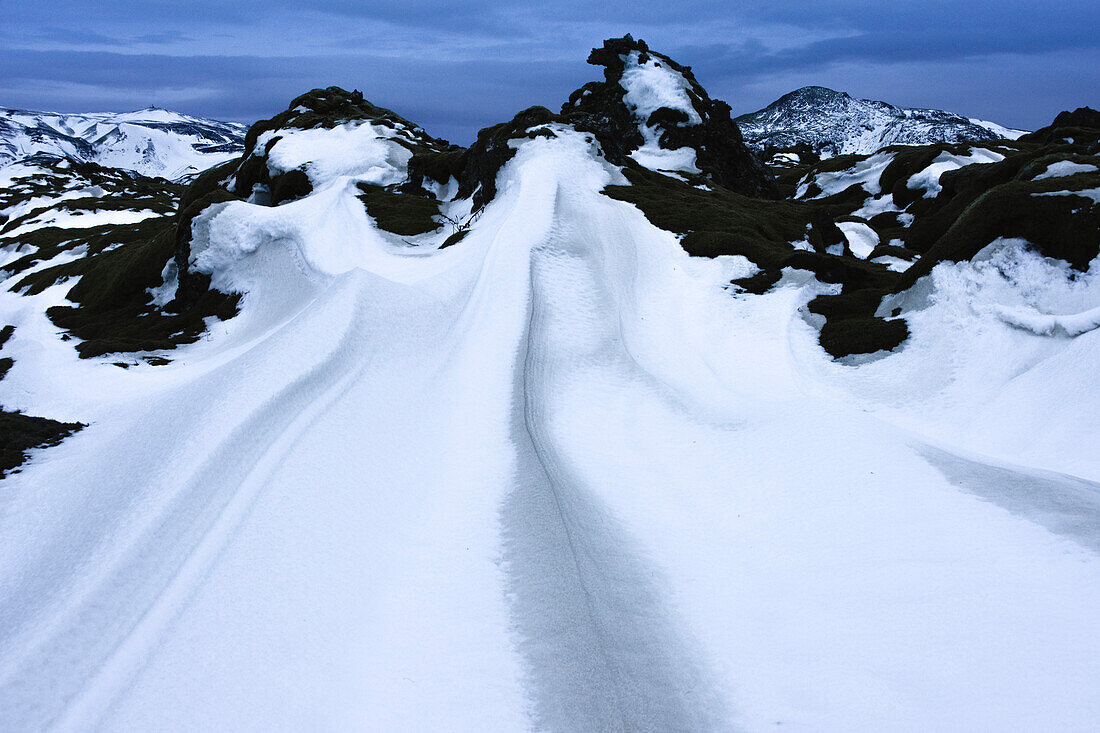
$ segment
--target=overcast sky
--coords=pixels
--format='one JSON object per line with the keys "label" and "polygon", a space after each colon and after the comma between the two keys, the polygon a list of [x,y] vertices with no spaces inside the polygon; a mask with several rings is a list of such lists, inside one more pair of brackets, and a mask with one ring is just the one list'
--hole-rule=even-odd
{"label": "overcast sky", "polygon": [[559,0],[527,4],[502,0],[461,3],[402,1],[185,0],[130,2],[0,0],[0,106],[57,111],[119,111],[154,105],[217,118],[249,122],[281,112],[293,97],[310,88],[334,84],[362,90],[367,98],[423,125],[431,133],[467,145],[479,128],[510,118],[515,111],[537,103],[556,110],[572,90],[601,73],[584,63],[589,49],[608,37],[630,33],[692,68],[713,97],[727,100],[737,114],[756,110],[796,87],[817,84],[903,106],[935,107],[1031,130],[1045,125],[1062,109],[1100,105],[1100,0],[1017,1],[910,0],[761,0],[755,3],[636,0],[626,5]]}

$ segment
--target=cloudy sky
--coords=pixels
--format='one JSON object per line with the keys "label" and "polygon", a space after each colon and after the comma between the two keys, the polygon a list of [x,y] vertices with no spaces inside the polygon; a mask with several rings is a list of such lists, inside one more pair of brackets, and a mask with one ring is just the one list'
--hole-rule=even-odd
{"label": "cloudy sky", "polygon": [[637,0],[627,5],[558,0],[526,4],[504,0],[467,2],[246,0],[0,1],[4,22],[0,30],[0,106],[59,111],[127,110],[154,105],[211,117],[249,122],[283,110],[292,97],[312,87],[334,85],[361,89],[368,98],[422,124],[433,134],[468,144],[479,128],[509,118],[515,111],[536,103],[556,109],[572,90],[601,73],[584,63],[589,47],[628,32],[691,67],[712,96],[728,100],[736,114],[754,111],[794,88],[815,83],[904,106],[936,107],[1032,130],[1049,122],[1060,109],[1100,105],[1100,6],[1097,0],[1018,1],[919,0],[714,2]]}

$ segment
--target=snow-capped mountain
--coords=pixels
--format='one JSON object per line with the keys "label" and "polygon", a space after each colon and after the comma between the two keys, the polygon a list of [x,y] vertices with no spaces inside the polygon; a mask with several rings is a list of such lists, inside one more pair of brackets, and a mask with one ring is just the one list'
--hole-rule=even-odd
{"label": "snow-capped mountain", "polygon": [[183,180],[241,154],[246,126],[186,115],[153,107],[124,113],[65,114],[0,108],[0,165],[41,153],[132,171],[141,175]]}
{"label": "snow-capped mountain", "polygon": [[788,148],[805,143],[820,155],[828,157],[843,154],[867,154],[892,144],[915,145],[1017,138],[1025,132],[939,110],[896,107],[885,102],[853,98],[849,94],[818,86],[807,86],[789,93],[759,111],[739,116],[735,119],[747,143],[755,149]]}
{"label": "snow-capped mountain", "polygon": [[602,70],[558,108],[533,107],[483,131],[469,148],[450,145],[399,114],[340,87],[310,90],[249,129],[242,154],[182,185],[41,155],[0,168],[0,558],[0,730],[5,731],[800,731],[1090,731],[1100,716],[1100,452],[1100,113],[1081,108],[1024,139],[890,147],[865,155],[764,167],[744,144],[724,102],[710,98],[685,66],[629,37],[608,40],[588,58]]}

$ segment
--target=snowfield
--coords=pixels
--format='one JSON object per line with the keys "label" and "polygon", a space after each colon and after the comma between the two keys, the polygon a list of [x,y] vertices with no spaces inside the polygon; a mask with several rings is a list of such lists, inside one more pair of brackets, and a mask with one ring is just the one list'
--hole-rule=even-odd
{"label": "snowfield", "polygon": [[[409,154],[397,143],[365,125],[306,131],[275,144],[280,167],[305,165],[301,146],[311,134],[354,147],[354,157],[325,156],[311,195],[273,208],[237,201],[209,207],[195,222],[194,261],[222,289],[244,293],[240,314],[171,354],[172,364],[118,369],[111,357],[80,360],[42,312],[65,297],[63,284],[28,297],[0,288],[0,315],[17,330],[2,352],[16,362],[0,386],[2,404],[89,424],[0,485],[0,730],[728,731],[1092,731],[1100,717],[1100,393],[1099,262],[1078,278],[1014,240],[998,240],[978,261],[939,265],[909,297],[911,338],[898,352],[846,364],[828,358],[803,312],[806,301],[830,287],[795,269],[764,296],[730,293],[730,261],[693,258],[631,205],[599,194],[623,175],[597,155],[592,137],[556,126],[555,137],[524,140],[498,177],[498,193],[457,247],[411,246],[377,228],[356,197],[355,182],[398,180]],[[851,248],[865,258],[875,244],[860,227],[846,229]],[[866,162],[868,193],[887,157]]]}

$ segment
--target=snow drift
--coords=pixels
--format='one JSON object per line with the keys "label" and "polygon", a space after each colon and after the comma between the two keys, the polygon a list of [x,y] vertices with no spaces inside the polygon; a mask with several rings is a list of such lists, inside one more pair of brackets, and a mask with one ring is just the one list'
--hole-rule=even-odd
{"label": "snow drift", "polygon": [[[45,311],[67,298],[64,280],[34,293],[0,292],[0,314],[16,328],[2,353],[15,361],[0,386],[2,404],[88,425],[1,483],[0,620],[0,728],[18,730],[774,730],[1090,730],[1099,714],[1100,642],[1094,632],[1100,593],[1100,461],[1092,448],[1100,429],[1095,377],[1100,329],[1083,327],[1100,304],[1099,263],[1080,269],[1003,237],[971,259],[938,262],[920,282],[871,306],[905,311],[912,336],[898,352],[844,364],[823,352],[808,303],[842,287],[821,278],[836,261],[882,276],[851,226],[840,256],[783,244],[819,268],[786,266],[760,295],[729,284],[760,269],[748,255],[689,256],[686,237],[658,227],[640,207],[605,192],[663,190],[782,213],[804,204],[723,198],[716,177],[684,183],[665,157],[616,162],[594,130],[543,110],[488,132],[470,151],[454,150],[352,94],[323,91],[256,130],[244,158],[195,183],[179,222],[187,247],[173,253],[198,285],[241,295],[237,316],[209,323],[202,340],[155,352],[170,364],[79,358]],[[431,222],[420,234],[397,234],[381,224],[424,216]],[[492,170],[495,195],[478,207],[470,184]],[[849,185],[876,196],[862,168]]]}

